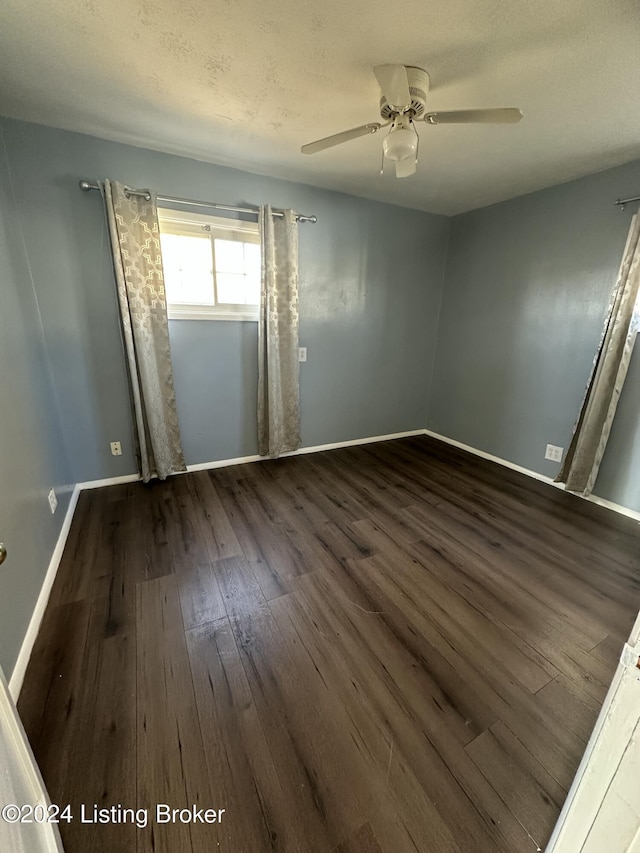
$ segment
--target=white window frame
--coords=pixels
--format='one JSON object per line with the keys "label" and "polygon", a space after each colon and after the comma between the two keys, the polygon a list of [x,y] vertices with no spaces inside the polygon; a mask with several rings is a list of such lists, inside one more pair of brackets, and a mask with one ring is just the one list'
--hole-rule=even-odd
{"label": "white window frame", "polygon": [[157,208],[161,232],[191,236],[208,233],[211,247],[213,278],[212,284],[214,304],[170,303],[167,297],[167,313],[169,319],[255,321],[259,320],[259,305],[217,303],[217,286],[215,260],[215,239],[234,239],[245,242],[260,244],[259,223],[185,211],[179,211],[166,208]]}

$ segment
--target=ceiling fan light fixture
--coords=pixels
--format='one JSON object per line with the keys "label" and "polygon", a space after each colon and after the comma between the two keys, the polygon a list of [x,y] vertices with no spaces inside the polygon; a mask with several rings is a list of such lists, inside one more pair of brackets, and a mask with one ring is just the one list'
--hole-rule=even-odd
{"label": "ceiling fan light fixture", "polygon": [[523,117],[520,109],[516,107],[426,112],[426,103],[429,90],[429,75],[426,70],[413,65],[385,64],[376,66],[373,70],[381,91],[380,112],[383,123],[374,122],[335,134],[302,146],[301,151],[305,154],[312,154],[378,131],[391,125],[388,135],[383,140],[380,174],[384,174],[385,162],[390,159],[395,165],[396,178],[406,178],[416,173],[419,149],[419,137],[414,122],[420,121],[429,125],[448,124],[505,124],[518,122]]}
{"label": "ceiling fan light fixture", "polygon": [[415,158],[417,152],[418,138],[414,130],[409,127],[407,123],[393,127],[383,141],[383,146],[384,156],[391,160],[396,161],[404,160],[410,158]]}

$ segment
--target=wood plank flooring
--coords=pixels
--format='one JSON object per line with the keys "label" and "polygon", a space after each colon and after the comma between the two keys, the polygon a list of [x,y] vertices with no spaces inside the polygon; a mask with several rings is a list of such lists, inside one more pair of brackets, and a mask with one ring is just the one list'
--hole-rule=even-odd
{"label": "wood plank flooring", "polygon": [[[71,805],[75,820],[60,825],[67,853],[263,853],[525,853],[543,848],[553,828],[640,603],[639,525],[628,519],[424,436],[180,476],[163,483],[117,486],[83,493],[18,705],[53,802]],[[155,823],[155,804],[224,809],[219,824]],[[80,807],[151,809],[148,825],[80,823]]]}

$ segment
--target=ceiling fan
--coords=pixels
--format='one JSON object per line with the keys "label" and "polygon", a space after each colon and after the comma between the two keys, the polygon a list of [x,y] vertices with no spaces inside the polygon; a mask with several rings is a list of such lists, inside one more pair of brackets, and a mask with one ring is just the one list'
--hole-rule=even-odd
{"label": "ceiling fan", "polygon": [[382,128],[392,126],[383,143],[383,168],[385,158],[395,162],[396,178],[407,177],[415,173],[417,164],[419,139],[415,126],[415,121],[422,121],[430,125],[484,123],[498,124],[519,122],[523,116],[519,108],[505,108],[435,112],[425,113],[427,94],[429,90],[429,75],[425,70],[417,67],[392,64],[378,65],[373,70],[381,89],[380,116],[387,121],[366,124],[316,141],[302,146],[301,153],[312,154],[363,136],[376,133]]}

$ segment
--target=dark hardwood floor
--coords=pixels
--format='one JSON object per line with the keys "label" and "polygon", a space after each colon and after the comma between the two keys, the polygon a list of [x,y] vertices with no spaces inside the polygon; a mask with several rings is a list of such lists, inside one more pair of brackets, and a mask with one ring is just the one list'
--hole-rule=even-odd
{"label": "dark hardwood floor", "polygon": [[[60,826],[68,853],[132,851],[254,853],[273,851],[292,853],[524,853],[544,848],[572,780],[640,602],[639,524],[543,484],[427,438],[420,437],[180,476],[161,484],[117,486],[83,493],[18,705],[53,802],[72,805],[74,821]],[[225,809],[219,824],[155,824],[155,803]],[[151,809],[149,825],[80,823],[80,805]]]}

